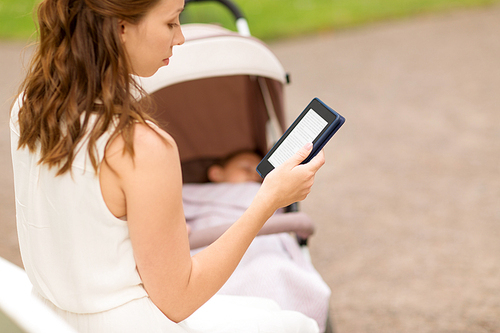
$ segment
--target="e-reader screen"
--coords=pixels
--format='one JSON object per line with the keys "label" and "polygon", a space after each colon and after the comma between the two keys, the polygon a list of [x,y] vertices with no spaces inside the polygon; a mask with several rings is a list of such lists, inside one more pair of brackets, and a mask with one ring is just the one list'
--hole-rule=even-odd
{"label": "e-reader screen", "polygon": [[294,129],[284,140],[281,144],[270,156],[268,160],[275,168],[280,165],[295,154],[299,149],[309,142],[313,142],[314,140],[328,124],[328,122],[320,116],[317,112],[310,108]]}

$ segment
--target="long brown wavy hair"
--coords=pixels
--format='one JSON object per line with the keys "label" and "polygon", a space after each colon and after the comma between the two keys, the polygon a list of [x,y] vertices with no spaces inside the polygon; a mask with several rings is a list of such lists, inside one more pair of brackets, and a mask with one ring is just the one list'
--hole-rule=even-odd
{"label": "long brown wavy hair", "polygon": [[[96,141],[116,122],[116,127],[108,143],[118,135],[122,135],[125,142],[124,150],[134,156],[133,145],[133,122],[145,123],[150,118],[146,113],[148,106],[145,102],[144,92],[131,76],[132,70],[124,47],[121,41],[119,23],[122,19],[136,25],[159,0],[44,0],[39,4],[37,12],[38,18],[39,42],[29,66],[27,75],[20,88],[22,95],[22,105],[19,112],[20,139],[18,148],[28,147],[32,153],[40,146],[41,158],[39,162],[58,169],[58,176],[71,169],[78,143],[89,131],[88,153],[95,172],[98,172],[99,163],[96,148]],[[89,124],[90,114],[97,114],[97,119],[93,125]]]}

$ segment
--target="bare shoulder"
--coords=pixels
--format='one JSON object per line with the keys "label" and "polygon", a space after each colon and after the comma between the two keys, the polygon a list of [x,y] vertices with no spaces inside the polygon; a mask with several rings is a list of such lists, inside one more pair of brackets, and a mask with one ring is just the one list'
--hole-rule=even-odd
{"label": "bare shoulder", "polygon": [[[175,142],[171,136],[157,127],[151,127],[145,124],[135,124],[133,137],[134,155],[124,152],[125,142],[123,136],[119,135],[109,143],[105,153],[105,162],[101,164],[100,173],[101,190],[106,204],[112,213],[118,217],[126,215],[129,223],[140,220],[145,216],[143,208],[161,198],[162,205],[174,197],[173,192],[179,197],[182,190],[182,175],[179,156]],[[159,204],[150,209],[151,212],[158,211]],[[171,198],[164,198],[165,193],[171,193]],[[177,202],[182,199],[176,197]]]}
{"label": "bare shoulder", "polygon": [[145,124],[135,123],[134,128],[133,144],[134,150],[134,159],[128,154],[123,154],[125,143],[124,138],[120,135],[115,138],[109,145],[106,152],[106,158],[113,168],[115,164],[119,168],[118,164],[122,165],[127,162],[134,164],[153,163],[162,163],[167,159],[171,161],[172,159],[179,160],[177,146],[174,140],[169,134],[153,124]]}
{"label": "bare shoulder", "polygon": [[162,151],[168,150],[172,150],[177,151],[177,146],[173,138],[166,132],[153,124],[135,124],[134,131],[134,150],[138,150],[138,152],[146,151],[146,152],[150,151],[158,153]]}

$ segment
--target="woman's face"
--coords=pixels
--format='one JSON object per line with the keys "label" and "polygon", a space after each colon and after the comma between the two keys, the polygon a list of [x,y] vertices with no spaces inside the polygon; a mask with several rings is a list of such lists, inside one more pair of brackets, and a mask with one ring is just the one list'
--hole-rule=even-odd
{"label": "woman's face", "polygon": [[167,65],[172,54],[173,46],[184,44],[184,37],[181,31],[180,26],[179,16],[184,7],[184,0],[160,0],[158,4],[147,13],[138,24],[134,24],[124,21],[120,22],[122,41],[128,54],[132,66],[133,74],[144,77],[152,76],[161,67]]}

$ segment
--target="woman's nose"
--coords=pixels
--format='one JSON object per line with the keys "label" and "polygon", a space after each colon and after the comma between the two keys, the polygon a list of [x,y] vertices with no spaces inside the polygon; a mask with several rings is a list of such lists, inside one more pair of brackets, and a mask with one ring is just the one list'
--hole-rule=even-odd
{"label": "woman's nose", "polygon": [[185,38],[180,27],[179,26],[178,32],[176,34],[175,39],[176,37],[174,45],[180,45],[184,44],[185,40]]}

